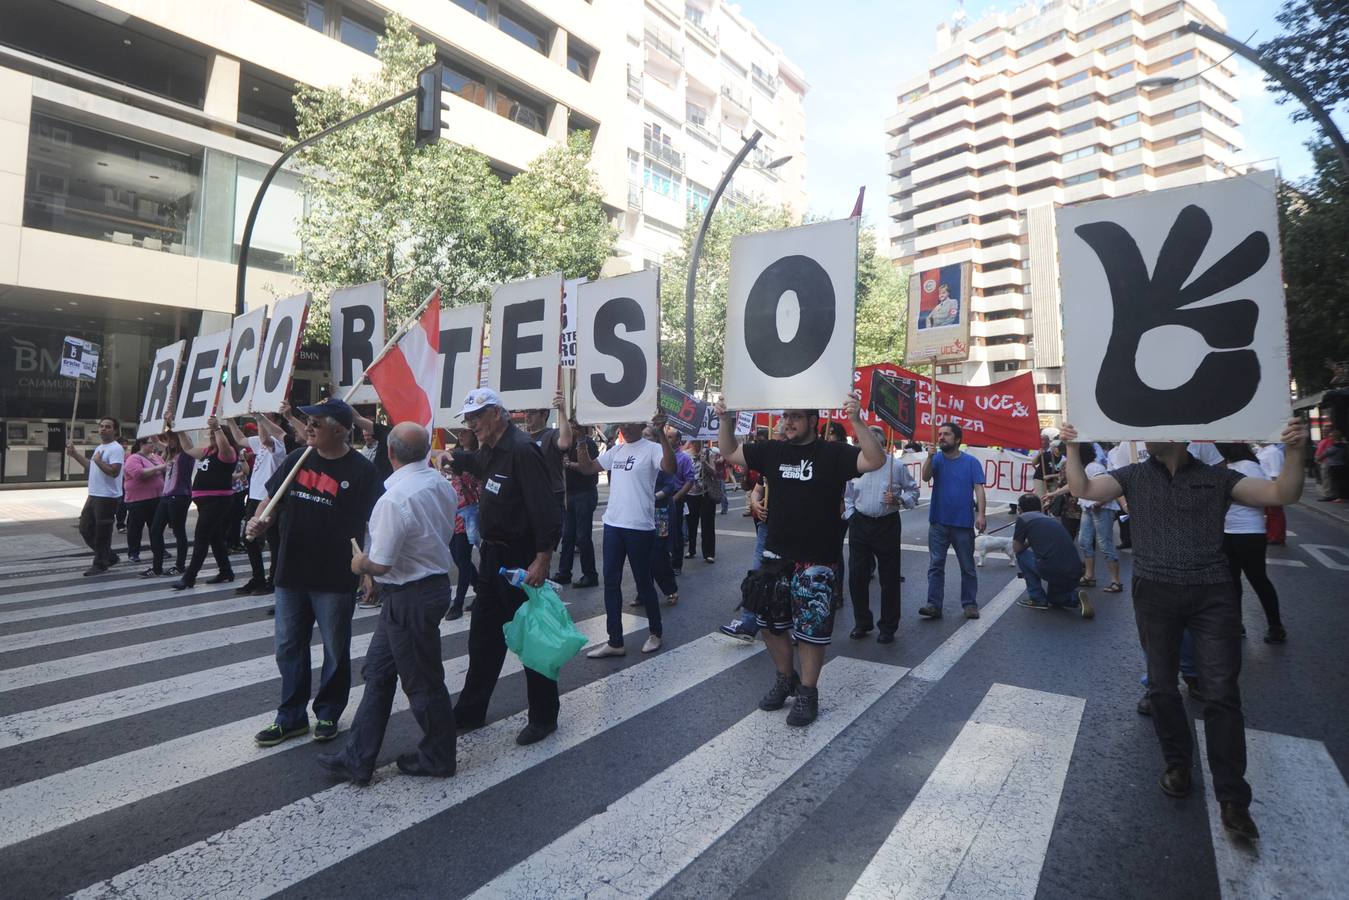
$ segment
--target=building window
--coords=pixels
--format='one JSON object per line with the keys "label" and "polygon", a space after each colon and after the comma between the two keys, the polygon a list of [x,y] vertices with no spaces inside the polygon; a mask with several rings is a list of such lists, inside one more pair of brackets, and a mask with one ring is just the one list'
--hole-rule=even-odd
{"label": "building window", "polygon": [[1124,127],[1139,121],[1139,113],[1132,113],[1116,119],[1111,122],[1111,128],[1117,128]]}
{"label": "building window", "polygon": [[957,68],[966,61],[964,57],[960,57],[937,67],[930,72],[930,77],[934,78],[953,70]]}
{"label": "building window", "polygon": [[325,13],[323,0],[256,0],[262,5],[270,9],[320,32],[324,31]]}
{"label": "building window", "polygon": [[542,104],[526,98],[514,91],[497,84],[495,91],[495,106],[497,114],[540,134],[546,133],[546,113]]}
{"label": "building window", "polygon": [[1170,61],[1170,65],[1174,66],[1181,64],[1194,58],[1194,51],[1191,50],[1174,57]]}
{"label": "building window", "polygon": [[503,32],[519,41],[542,55],[548,55],[548,35],[542,27],[524,21],[521,17],[507,13],[505,10],[499,10],[497,16],[497,27]]}
{"label": "building window", "polygon": [[1060,162],[1068,162],[1096,154],[1100,148],[1096,145],[1091,145],[1063,153],[1060,158]]}
{"label": "building window", "polygon": [[1061,136],[1068,136],[1089,130],[1095,126],[1095,120],[1088,120],[1069,126],[1061,131]]}
{"label": "building window", "polygon": [[451,0],[457,5],[464,9],[473,15],[484,21],[488,20],[488,8],[486,0]]}
{"label": "building window", "polygon": [[202,156],[166,149],[34,111],[31,116],[23,224],[28,227],[166,252],[193,255],[187,244],[196,227]]}
{"label": "building window", "polygon": [[643,164],[643,182],[646,188],[660,195],[674,199],[678,199],[678,186],[672,170],[649,159],[644,159]]}
{"label": "building window", "polygon": [[1120,170],[1115,173],[1116,180],[1127,178],[1142,174],[1144,168],[1141,164],[1128,167]]}
{"label": "building window", "polygon": [[1106,77],[1109,79],[1120,77],[1134,70],[1134,62],[1129,62],[1115,68],[1106,73]]}
{"label": "building window", "polygon": [[935,374],[940,375],[958,375],[962,373],[963,369],[963,364],[946,364],[942,365],[937,365]]}
{"label": "building window", "polygon": [[1101,53],[1108,55],[1128,47],[1132,45],[1132,37],[1128,37],[1103,47]]}
{"label": "building window", "polygon": [[1110,150],[1111,154],[1116,155],[1125,153],[1141,148],[1141,139],[1134,139],[1114,146]]}
{"label": "building window", "polygon": [[238,122],[276,134],[294,137],[298,133],[293,99],[295,89],[280,77],[245,64],[240,73],[238,104]]}
{"label": "building window", "polygon": [[442,83],[450,92],[471,103],[485,108],[488,104],[487,95],[488,91],[486,78],[456,63],[452,63],[442,60],[443,66]]}
{"label": "building window", "polygon": [[1094,95],[1088,94],[1066,102],[1059,106],[1059,112],[1065,112],[1088,105],[1095,99]]}
{"label": "building window", "polygon": [[686,203],[687,207],[694,210],[700,215],[704,213],[710,203],[710,190],[690,180],[686,186]]}
{"label": "building window", "polygon": [[1111,95],[1107,99],[1107,103],[1112,104],[1124,101],[1133,97],[1137,94],[1137,87],[1133,86]]}
{"label": "building window", "polygon": [[1063,184],[1065,187],[1092,181],[1100,178],[1100,171],[1093,171],[1081,173],[1064,179]]}
{"label": "building window", "polygon": [[1172,118],[1179,118],[1199,112],[1201,107],[1201,103],[1196,102],[1174,109],[1171,114]]}
{"label": "building window", "polygon": [[594,54],[590,49],[569,37],[568,43],[567,67],[569,71],[587,81],[592,77]]}
{"label": "building window", "polygon": [[1091,72],[1089,69],[1084,69],[1069,76],[1062,81],[1059,86],[1064,87],[1083,81],[1090,76]]}
{"label": "building window", "polygon": [[338,23],[337,37],[344,44],[369,55],[375,55],[378,42],[383,33],[382,25],[344,11]]}
{"label": "building window", "polygon": [[1007,51],[1003,47],[991,53],[979,58],[977,64],[981,66],[992,62],[1005,56]]}
{"label": "building window", "polygon": [[1003,361],[993,361],[993,371],[996,373],[1009,372],[1020,370],[1025,365],[1024,361],[1018,360],[1007,360]]}

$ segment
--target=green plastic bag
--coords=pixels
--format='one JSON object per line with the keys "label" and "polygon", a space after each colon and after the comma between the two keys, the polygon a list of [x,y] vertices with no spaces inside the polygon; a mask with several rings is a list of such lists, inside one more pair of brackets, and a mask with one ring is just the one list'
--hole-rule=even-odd
{"label": "green plastic bag", "polygon": [[556,681],[562,665],[578,653],[589,641],[576,627],[567,609],[550,584],[546,583],[539,588],[521,585],[529,598],[517,611],[512,620],[502,627],[506,644],[520,659],[522,665]]}

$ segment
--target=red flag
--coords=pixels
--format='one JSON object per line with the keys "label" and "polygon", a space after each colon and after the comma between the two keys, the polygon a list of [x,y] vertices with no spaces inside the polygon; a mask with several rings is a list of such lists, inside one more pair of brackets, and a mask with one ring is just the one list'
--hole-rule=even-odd
{"label": "red flag", "polygon": [[858,218],[861,216],[865,191],[865,186],[859,187],[859,192],[852,212],[849,218]]}
{"label": "red flag", "polygon": [[436,290],[416,326],[408,330],[393,348],[368,370],[368,376],[388,414],[392,424],[411,421],[430,428],[439,398],[440,373],[439,352],[439,294]]}

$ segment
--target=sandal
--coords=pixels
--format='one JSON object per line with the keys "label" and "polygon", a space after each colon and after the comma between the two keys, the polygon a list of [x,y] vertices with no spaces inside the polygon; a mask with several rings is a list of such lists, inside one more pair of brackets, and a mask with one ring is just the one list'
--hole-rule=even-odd
{"label": "sandal", "polygon": [[1102,590],[1107,593],[1121,593],[1123,588],[1122,584],[1119,582],[1112,582]]}
{"label": "sandal", "polygon": [[1094,577],[1088,577],[1084,575],[1079,580],[1079,586],[1084,587],[1096,587],[1096,581]]}

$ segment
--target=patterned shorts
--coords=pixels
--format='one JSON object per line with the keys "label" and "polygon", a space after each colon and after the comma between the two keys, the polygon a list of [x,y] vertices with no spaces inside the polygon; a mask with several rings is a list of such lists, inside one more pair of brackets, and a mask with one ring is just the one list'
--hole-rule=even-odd
{"label": "patterned shorts", "polygon": [[842,604],[842,563],[822,564],[806,562],[795,562],[790,576],[791,592],[791,614],[789,619],[770,621],[761,615],[756,616],[757,626],[779,633],[789,630],[798,641],[819,645],[827,645],[831,642],[835,613]]}

